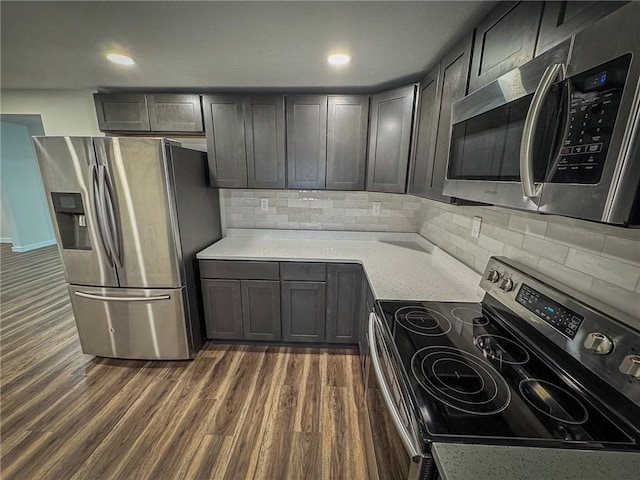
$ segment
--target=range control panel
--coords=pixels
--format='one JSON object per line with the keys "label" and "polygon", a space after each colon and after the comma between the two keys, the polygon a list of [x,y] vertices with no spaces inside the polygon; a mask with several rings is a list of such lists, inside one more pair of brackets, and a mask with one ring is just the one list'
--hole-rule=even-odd
{"label": "range control panel", "polygon": [[626,323],[605,313],[606,306],[600,305],[601,311],[593,306],[594,301],[578,292],[568,293],[566,287],[528,267],[503,257],[492,257],[489,261],[480,285],[487,293],[516,315],[510,322],[512,327],[517,329],[520,321],[534,328],[550,341],[639,406],[640,402],[640,331],[630,327],[635,319],[625,317]]}
{"label": "range control panel", "polygon": [[550,183],[572,183],[595,184],[600,181],[616,119],[631,59],[631,53],[570,78],[569,82],[570,100],[569,121],[565,135],[549,179]]}
{"label": "range control panel", "polygon": [[584,319],[581,315],[569,309],[525,284],[522,284],[516,297],[516,301],[535,314],[562,334],[571,339],[574,339]]}

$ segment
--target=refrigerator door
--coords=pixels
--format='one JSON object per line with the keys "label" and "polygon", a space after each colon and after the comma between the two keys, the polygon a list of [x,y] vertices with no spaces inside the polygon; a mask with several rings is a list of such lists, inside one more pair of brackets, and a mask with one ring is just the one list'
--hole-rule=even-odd
{"label": "refrigerator door", "polygon": [[95,286],[119,286],[112,257],[107,246],[99,208],[98,171],[92,139],[88,137],[34,137],[33,140],[59,248],[63,263],[67,282]]}
{"label": "refrigerator door", "polygon": [[120,286],[130,288],[163,288],[180,287],[184,285],[181,267],[181,252],[172,181],[167,167],[166,144],[161,139],[143,138],[96,138],[94,140],[99,167],[99,182],[103,187],[103,203],[109,232],[108,243],[112,245]]}
{"label": "refrigerator door", "polygon": [[154,360],[185,359],[191,358],[184,316],[184,288],[174,289],[145,289],[99,288],[70,285],[69,289],[83,353],[98,356],[107,357]]}

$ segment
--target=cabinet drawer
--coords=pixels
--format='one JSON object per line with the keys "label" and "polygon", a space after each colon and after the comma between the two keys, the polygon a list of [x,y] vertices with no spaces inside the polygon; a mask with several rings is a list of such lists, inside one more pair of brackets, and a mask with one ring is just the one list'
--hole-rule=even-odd
{"label": "cabinet drawer", "polygon": [[326,265],[323,263],[288,262],[287,262],[280,263],[281,280],[308,281],[325,281],[326,269]]}
{"label": "cabinet drawer", "polygon": [[200,260],[201,278],[230,279],[272,280],[279,280],[279,262],[244,261],[226,260]]}

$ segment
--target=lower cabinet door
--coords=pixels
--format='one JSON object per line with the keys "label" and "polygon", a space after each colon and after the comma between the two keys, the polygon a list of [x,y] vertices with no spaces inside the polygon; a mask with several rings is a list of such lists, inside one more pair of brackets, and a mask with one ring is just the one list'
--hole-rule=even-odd
{"label": "lower cabinet door", "polygon": [[326,284],[322,282],[305,282],[283,281],[281,285],[282,311],[282,337],[284,341],[301,342],[324,342],[325,334]]}
{"label": "lower cabinet door", "polygon": [[241,280],[241,289],[244,336],[245,339],[275,341],[281,340],[280,281],[252,280]]}
{"label": "lower cabinet door", "polygon": [[218,280],[202,279],[202,285],[205,319],[207,338],[214,339],[243,339],[242,309],[241,288],[240,280]]}
{"label": "lower cabinet door", "polygon": [[328,264],[327,269],[327,312],[326,339],[327,343],[340,343],[357,344],[359,340],[359,329],[361,306],[362,274],[362,266],[355,264]]}

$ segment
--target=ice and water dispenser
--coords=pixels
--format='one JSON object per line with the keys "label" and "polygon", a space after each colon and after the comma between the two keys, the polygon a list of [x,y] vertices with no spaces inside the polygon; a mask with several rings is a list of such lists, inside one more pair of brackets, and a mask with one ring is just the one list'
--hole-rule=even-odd
{"label": "ice and water dispenser", "polygon": [[52,192],[51,194],[55,212],[55,216],[63,249],[91,250],[87,226],[87,221],[81,195],[80,193],[70,193]]}

